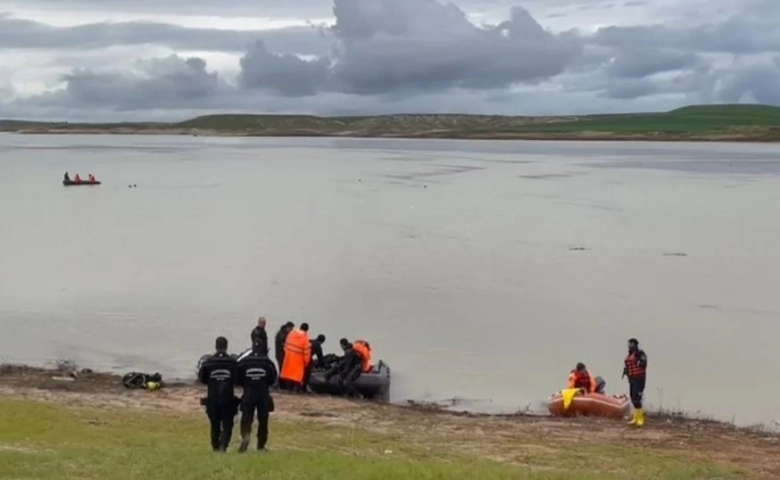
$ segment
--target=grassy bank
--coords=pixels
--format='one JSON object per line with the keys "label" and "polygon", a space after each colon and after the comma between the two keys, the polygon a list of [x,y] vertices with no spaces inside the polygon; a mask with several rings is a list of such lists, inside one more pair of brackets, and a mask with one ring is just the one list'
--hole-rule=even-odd
{"label": "grassy bank", "polygon": [[780,472],[777,437],[710,422],[653,418],[644,429],[629,428],[621,422],[587,419],[557,419],[521,416],[484,416],[457,414],[317,396],[277,395],[277,412],[272,415],[270,453],[239,455],[234,448],[226,456],[210,452],[206,418],[197,402],[204,390],[192,385],[172,385],[158,392],[128,391],[121,387],[118,379],[109,375],[82,375],[73,381],[54,380],[49,372],[16,369],[0,372],[0,478],[46,478],[115,479],[144,478],[210,479],[225,478],[314,479],[374,478],[499,479],[618,479],[779,478]]}
{"label": "grassy bank", "polygon": [[238,136],[311,136],[488,139],[613,140],[716,141],[780,141],[780,107],[761,105],[708,105],[686,107],[667,112],[607,115],[529,117],[442,114],[444,115],[395,115],[352,117],[322,117],[302,115],[207,115],[176,123],[55,123],[0,120],[0,131],[27,133],[63,133],[168,134]]}
{"label": "grassy bank", "polygon": [[457,453],[431,438],[424,442],[417,438],[407,440],[401,435],[371,433],[357,428],[332,426],[312,421],[279,421],[272,424],[271,452],[266,455],[214,455],[209,451],[207,427],[204,416],[184,414],[70,407],[5,399],[0,402],[0,478],[178,478],[243,478],[263,472],[263,478],[359,478],[363,479],[456,478],[472,479],[551,478],[739,478],[744,471],[737,467],[726,466],[689,456],[682,452],[647,451],[641,445],[623,446],[575,441],[569,454],[558,455],[550,451],[542,438],[532,444],[519,441],[516,461],[527,465],[512,465],[475,452],[471,455]]}

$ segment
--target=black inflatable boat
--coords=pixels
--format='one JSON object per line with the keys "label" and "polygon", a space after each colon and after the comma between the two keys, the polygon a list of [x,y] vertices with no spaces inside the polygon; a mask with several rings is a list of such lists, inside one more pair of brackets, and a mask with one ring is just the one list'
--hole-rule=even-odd
{"label": "black inflatable boat", "polygon": [[[378,364],[375,364],[370,372],[361,374],[354,384],[356,390],[366,398],[379,399],[386,401],[389,400],[391,377],[389,366],[380,360]],[[342,395],[346,394],[345,389],[339,384],[337,375],[326,381],[326,370],[322,369],[312,371],[308,384],[308,388],[315,393],[319,393],[337,395]]]}

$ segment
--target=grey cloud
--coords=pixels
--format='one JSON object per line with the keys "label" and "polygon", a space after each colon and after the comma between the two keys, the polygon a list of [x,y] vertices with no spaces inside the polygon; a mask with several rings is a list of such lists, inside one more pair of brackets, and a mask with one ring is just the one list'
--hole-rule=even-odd
{"label": "grey cloud", "polygon": [[156,44],[184,50],[243,52],[258,40],[262,40],[275,51],[308,55],[326,55],[332,48],[332,40],[325,28],[312,26],[291,27],[271,30],[239,31],[216,29],[190,28],[155,22],[140,22],[94,23],[70,27],[56,27],[30,20],[13,18],[8,15],[0,15],[0,49],[6,48],[95,49],[118,45],[133,45]]}
{"label": "grey cloud", "polygon": [[[269,86],[277,90],[285,71],[297,75],[306,72],[321,84],[308,83],[303,92],[312,95],[313,89],[360,94],[379,94],[391,92],[437,90],[457,87],[479,89],[503,88],[516,83],[533,83],[560,73],[582,52],[578,37],[567,34],[553,34],[544,30],[523,8],[512,8],[509,20],[493,26],[479,27],[470,22],[462,10],[452,4],[444,5],[432,0],[335,0],[336,23],[332,30],[339,44],[330,61],[305,62],[270,54],[265,49],[249,52],[242,60],[242,85],[254,86],[266,84],[274,68],[283,68]],[[301,83],[301,78],[288,77],[290,82]],[[331,65],[329,72],[322,71],[327,62]],[[264,78],[255,82],[257,74]]]}
{"label": "grey cloud", "polygon": [[780,105],[780,57],[776,57],[773,62],[739,68],[733,68],[723,73],[716,85],[716,94],[722,101],[731,102],[749,101],[770,104]]}
{"label": "grey cloud", "polygon": [[320,59],[309,61],[301,59],[295,55],[270,53],[263,42],[259,41],[240,59],[241,72],[239,76],[239,86],[248,89],[267,89],[275,93],[290,96],[299,96],[314,95],[321,87],[327,83],[329,65],[327,59]]}
{"label": "grey cloud", "polygon": [[205,61],[199,58],[182,58],[175,55],[169,57],[138,62],[138,72],[133,71],[104,73],[86,69],[76,69],[63,77],[66,87],[61,90],[33,98],[30,103],[40,105],[63,103],[74,106],[110,106],[119,110],[134,109],[148,109],[168,106],[174,108],[196,103],[205,98],[216,95],[220,89],[220,83],[216,72],[207,72]]}
{"label": "grey cloud", "polygon": [[663,72],[674,71],[694,67],[702,61],[699,55],[693,52],[670,49],[629,48],[619,48],[617,54],[607,67],[610,74],[622,78],[640,78]]}

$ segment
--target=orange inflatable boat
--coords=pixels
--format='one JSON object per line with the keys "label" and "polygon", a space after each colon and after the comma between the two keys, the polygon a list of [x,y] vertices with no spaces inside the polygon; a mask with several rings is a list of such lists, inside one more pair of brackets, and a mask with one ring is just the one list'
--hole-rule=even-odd
{"label": "orange inflatable boat", "polygon": [[629,413],[631,406],[630,401],[626,395],[612,396],[596,393],[584,393],[578,389],[566,389],[552,395],[548,400],[548,410],[554,416],[575,416],[577,415],[621,418],[625,416]]}

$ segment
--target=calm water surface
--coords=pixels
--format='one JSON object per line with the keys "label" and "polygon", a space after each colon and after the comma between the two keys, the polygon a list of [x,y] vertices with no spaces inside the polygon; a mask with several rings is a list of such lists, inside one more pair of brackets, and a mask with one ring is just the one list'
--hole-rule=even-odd
{"label": "calm water surface", "polygon": [[[778,343],[780,328],[780,150],[772,145],[206,138],[139,136],[25,136],[5,134],[0,137],[0,355],[4,360],[37,363],[65,357],[99,369],[160,371],[168,376],[192,376],[198,356],[211,350],[216,335],[227,335],[234,350],[246,348],[256,316],[266,314],[271,335],[282,321],[309,322],[314,333],[326,333],[331,351],[341,336],[367,338],[393,371],[393,399],[441,400],[458,396],[467,407],[501,412],[539,404],[562,385],[577,360],[604,377],[612,394],[628,390],[620,378],[626,338],[637,336],[650,357],[648,404],[709,414],[740,423],[780,421]],[[65,170],[98,176],[105,183],[98,187],[65,188],[59,183]]]}

